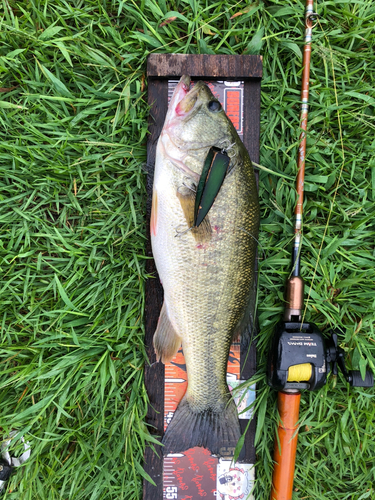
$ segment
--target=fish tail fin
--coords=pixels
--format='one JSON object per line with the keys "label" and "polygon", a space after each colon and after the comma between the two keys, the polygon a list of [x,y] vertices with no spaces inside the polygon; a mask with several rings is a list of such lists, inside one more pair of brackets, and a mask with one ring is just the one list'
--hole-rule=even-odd
{"label": "fish tail fin", "polygon": [[214,456],[233,456],[236,445],[241,435],[239,422],[237,408],[232,398],[229,394],[227,403],[220,412],[209,410],[198,412],[192,409],[186,397],[181,400],[163,438],[164,450],[164,454],[183,452],[196,446],[208,449]]}

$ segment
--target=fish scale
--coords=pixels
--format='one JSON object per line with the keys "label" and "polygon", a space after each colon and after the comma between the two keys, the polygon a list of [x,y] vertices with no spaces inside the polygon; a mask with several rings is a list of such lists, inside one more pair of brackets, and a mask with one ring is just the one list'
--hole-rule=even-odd
{"label": "fish scale", "polygon": [[[259,208],[255,179],[250,159],[232,124],[223,112],[209,114],[207,103],[215,99],[206,85],[197,83],[190,92],[184,92],[182,79],[173,96],[157,149],[154,184],[154,198],[152,219],[152,244],[155,261],[164,289],[164,305],[154,341],[158,357],[165,362],[172,358],[182,341],[188,377],[187,391],[168,427],[164,438],[165,452],[179,452],[196,445],[206,447],[219,456],[221,447],[235,447],[240,434],[237,412],[226,382],[226,370],[230,346],[234,336],[241,332],[242,325],[248,322],[249,304],[254,303],[254,266],[259,219]],[[224,143],[231,146],[231,162],[228,174],[208,214],[205,228],[189,230],[190,207],[194,207],[194,191],[186,187],[186,178],[191,186],[196,186],[210,146],[222,147]]]}
{"label": "fish scale", "polygon": [[[208,407],[221,409],[228,399],[228,390],[226,382],[226,363],[234,330],[238,323],[240,314],[246,307],[247,303],[246,290],[252,282],[252,262],[251,257],[242,270],[237,267],[237,253],[244,253],[243,257],[250,254],[250,249],[253,243],[246,233],[233,229],[234,220],[230,220],[224,216],[217,219],[211,214],[213,221],[223,233],[228,233],[226,238],[222,233],[211,242],[213,250],[207,249],[200,250],[200,255],[196,256],[196,252],[192,251],[191,260],[196,263],[189,278],[193,284],[189,290],[183,289],[177,303],[185,302],[186,306],[183,322],[186,332],[183,343],[184,353],[187,365],[189,383],[187,393],[187,397],[192,400],[192,405],[197,411],[201,411]],[[216,202],[218,210],[229,203],[225,188]],[[204,376],[196,377],[194,372],[189,374],[189,366],[193,366],[196,364],[204,374],[210,374],[207,378]],[[232,241],[238,247],[233,253],[231,259],[224,259],[227,247],[232,245]],[[186,244],[182,256],[189,252]],[[234,286],[238,290],[235,295],[231,290]],[[229,191],[234,191],[228,183]],[[197,301],[197,296],[204,297]],[[188,310],[192,310],[193,314],[189,314]],[[220,334],[220,342],[216,339]],[[210,261],[210,266],[204,265]]]}

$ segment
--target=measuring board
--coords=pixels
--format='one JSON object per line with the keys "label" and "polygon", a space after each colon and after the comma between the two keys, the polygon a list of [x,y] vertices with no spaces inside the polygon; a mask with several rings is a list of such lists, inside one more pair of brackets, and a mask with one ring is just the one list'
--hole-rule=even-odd
{"label": "measuring board", "polygon": [[[259,129],[260,83],[262,68],[260,56],[224,56],[153,54],[148,58],[149,98],[151,109],[149,126],[151,134],[148,143],[148,164],[154,164],[156,145],[165,117],[169,100],[181,74],[187,74],[192,77],[192,84],[199,79],[205,81],[223,106],[254,161],[259,161]],[[147,448],[145,454],[145,469],[156,484],[144,481],[143,498],[149,500],[173,499],[180,500],[196,500],[203,497],[222,500],[251,499],[250,493],[253,486],[255,454],[254,445],[255,423],[253,418],[245,437],[245,444],[237,463],[233,464],[230,459],[213,457],[209,451],[198,447],[176,454],[171,454],[163,458],[161,446]],[[180,349],[174,359],[168,364],[155,363],[152,340],[163,299],[162,289],[158,279],[149,279],[146,285],[146,346],[151,364],[145,368],[145,382],[150,401],[147,423],[155,428],[150,428],[152,433],[161,437],[187,387],[187,378],[182,349]],[[242,353],[238,342],[231,345],[227,374],[228,387],[232,390],[255,373],[256,350],[254,343],[248,351]],[[248,411],[240,413],[253,402],[255,397],[255,386],[243,393],[235,396],[240,402],[239,413],[241,432],[245,431],[252,414]],[[153,177],[149,175],[147,184],[148,194],[148,219],[149,221]],[[157,275],[154,263],[150,259],[147,269],[148,273]],[[151,257],[151,246],[149,240],[147,251]],[[229,450],[230,456],[234,450]]]}

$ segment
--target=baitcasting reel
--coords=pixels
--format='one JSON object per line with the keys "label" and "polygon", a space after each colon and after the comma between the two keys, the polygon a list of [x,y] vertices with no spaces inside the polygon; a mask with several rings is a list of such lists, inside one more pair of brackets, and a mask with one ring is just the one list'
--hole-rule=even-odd
{"label": "baitcasting reel", "polygon": [[367,371],[363,381],[360,371],[354,370],[348,371],[345,366],[343,349],[338,346],[337,333],[333,332],[329,340],[325,341],[321,333],[315,324],[311,323],[289,322],[280,322],[276,328],[268,360],[267,375],[269,385],[278,391],[313,390],[320,388],[326,383],[327,376],[330,371],[331,362],[333,375],[337,375],[339,367],[350,385],[354,387],[372,387],[374,383],[372,372]]}

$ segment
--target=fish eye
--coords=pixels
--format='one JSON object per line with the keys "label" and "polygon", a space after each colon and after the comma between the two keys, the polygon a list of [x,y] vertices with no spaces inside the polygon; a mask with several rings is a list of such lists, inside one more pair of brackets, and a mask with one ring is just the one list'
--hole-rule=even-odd
{"label": "fish eye", "polygon": [[213,100],[214,101],[210,101],[207,106],[208,106],[208,109],[213,112],[217,112],[221,110],[222,107],[221,106],[220,102]]}

